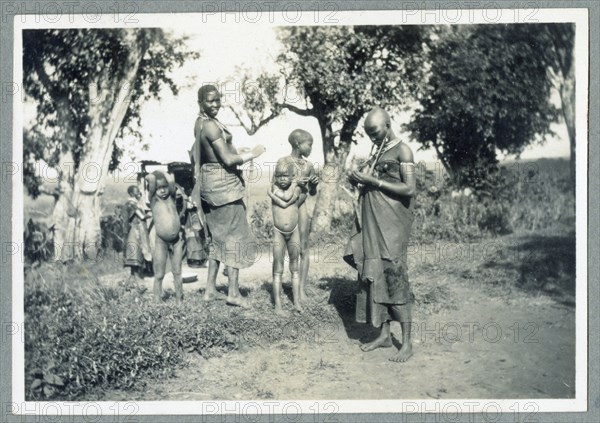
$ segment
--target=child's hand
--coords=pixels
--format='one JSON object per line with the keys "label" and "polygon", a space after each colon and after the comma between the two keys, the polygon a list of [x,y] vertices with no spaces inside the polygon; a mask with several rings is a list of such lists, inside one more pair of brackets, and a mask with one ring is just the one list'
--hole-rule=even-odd
{"label": "child's hand", "polygon": [[303,187],[306,186],[309,181],[309,178],[304,177],[296,179],[296,182],[298,185]]}

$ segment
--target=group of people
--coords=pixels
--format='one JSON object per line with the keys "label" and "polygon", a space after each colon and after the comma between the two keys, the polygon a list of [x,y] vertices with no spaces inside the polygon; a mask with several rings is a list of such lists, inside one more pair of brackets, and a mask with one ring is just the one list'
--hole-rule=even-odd
{"label": "group of people", "polygon": [[[363,168],[351,171],[347,176],[358,192],[352,235],[342,258],[358,272],[356,315],[358,321],[372,324],[381,330],[374,341],[361,345],[363,351],[392,346],[390,322],[399,321],[402,331],[402,345],[390,360],[404,362],[412,355],[411,327],[413,297],[407,274],[407,245],[413,220],[412,208],[415,191],[414,159],[410,148],[397,137],[392,129],[389,113],[377,107],[368,113],[363,127],[373,144],[373,149]],[[240,165],[260,157],[265,151],[264,145],[257,145],[250,150],[239,152],[232,143],[232,134],[217,118],[221,103],[220,93],[214,85],[203,85],[198,92],[199,115],[194,126],[195,141],[190,152],[195,184],[185,206],[200,223],[196,228],[206,241],[208,272],[204,301],[212,301],[221,295],[215,287],[220,265],[224,265],[228,280],[226,303],[234,306],[249,307],[239,289],[239,270],[251,266],[254,262],[246,247],[256,245],[246,217],[245,188]],[[309,268],[309,240],[310,216],[306,199],[317,194],[319,179],[314,167],[306,158],[311,154],[313,138],[309,132],[297,128],[289,134],[291,154],[278,160],[268,195],[271,200],[274,230],[273,241],[273,301],[275,314],[284,315],[281,299],[281,288],[286,250],[289,257],[294,310],[301,313],[307,300],[306,287]],[[155,279],[154,298],[160,302],[167,257],[171,259],[177,301],[183,300],[181,268],[184,239],[180,215],[175,206],[178,188],[168,173],[156,171],[146,177],[149,204],[154,224],[154,239],[147,239],[142,230],[147,214],[140,205],[140,194],[136,187],[130,187],[130,233],[128,239],[141,247],[135,252],[136,260],[126,261],[126,265],[132,266],[132,275],[137,276],[139,261],[151,255]]]}

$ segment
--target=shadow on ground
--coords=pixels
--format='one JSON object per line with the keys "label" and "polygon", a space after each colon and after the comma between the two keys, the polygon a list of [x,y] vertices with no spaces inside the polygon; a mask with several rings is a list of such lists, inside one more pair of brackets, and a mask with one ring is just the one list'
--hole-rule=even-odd
{"label": "shadow on ground", "polygon": [[340,277],[326,277],[319,280],[317,288],[330,292],[328,303],[334,306],[342,321],[348,338],[352,340],[358,340],[361,342],[369,342],[377,335],[371,326],[366,324],[356,322],[355,317],[355,312],[356,298],[355,294],[356,288],[356,282]]}
{"label": "shadow on ground", "polygon": [[[551,296],[560,302],[566,305],[574,306],[576,275],[575,271],[576,255],[575,233],[571,232],[563,235],[541,235],[533,234],[519,237],[513,243],[498,250],[494,257],[487,260],[480,266],[482,271],[499,271],[505,275],[503,279],[510,278],[508,282],[520,289],[533,293],[542,292]],[[503,283],[502,279],[498,278],[496,283]]]}

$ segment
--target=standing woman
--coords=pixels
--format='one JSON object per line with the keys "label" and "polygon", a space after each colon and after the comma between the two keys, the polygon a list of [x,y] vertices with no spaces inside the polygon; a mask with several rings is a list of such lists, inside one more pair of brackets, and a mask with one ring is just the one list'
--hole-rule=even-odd
{"label": "standing woman", "polygon": [[398,139],[391,128],[390,116],[383,109],[375,108],[365,118],[364,129],[376,148],[367,164],[368,171],[351,171],[350,178],[351,182],[361,185],[357,217],[351,238],[344,255],[345,261],[358,270],[360,291],[357,297],[356,320],[380,328],[380,333],[374,341],[361,345],[363,351],[392,346],[390,327],[391,320],[400,322],[402,333],[402,344],[400,350],[389,360],[403,363],[412,356],[411,328],[413,295],[409,283],[407,271],[407,246],[414,217],[412,213],[415,182],[413,155],[409,147]]}
{"label": "standing woman", "polygon": [[228,129],[216,117],[221,106],[220,95],[216,87],[212,85],[203,85],[198,92],[198,100],[200,111],[194,127],[195,142],[190,153],[193,159],[195,184],[191,197],[196,206],[201,204],[209,240],[208,249],[208,278],[204,299],[209,302],[217,297],[216,278],[221,262],[226,266],[229,281],[227,303],[243,307],[247,305],[239,290],[238,276],[239,269],[251,266],[256,256],[253,251],[257,246],[246,219],[246,207],[243,200],[245,190],[241,170],[237,167],[265,153],[265,146],[257,145],[249,152],[238,154],[232,143],[232,136]]}

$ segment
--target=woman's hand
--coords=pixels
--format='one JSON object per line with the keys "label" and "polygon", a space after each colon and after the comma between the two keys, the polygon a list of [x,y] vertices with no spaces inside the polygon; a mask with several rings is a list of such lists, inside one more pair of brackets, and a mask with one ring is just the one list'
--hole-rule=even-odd
{"label": "woman's hand", "polygon": [[354,182],[369,186],[374,186],[378,185],[378,181],[376,178],[365,173],[354,170],[350,172],[350,177]]}
{"label": "woman's hand", "polygon": [[308,180],[309,184],[314,186],[318,184],[319,182],[319,180],[317,176],[316,175],[312,175]]}
{"label": "woman's hand", "polygon": [[251,151],[252,155],[253,153],[254,158],[256,158],[263,154],[266,150],[266,149],[263,145],[259,144],[259,145],[254,146]]}

